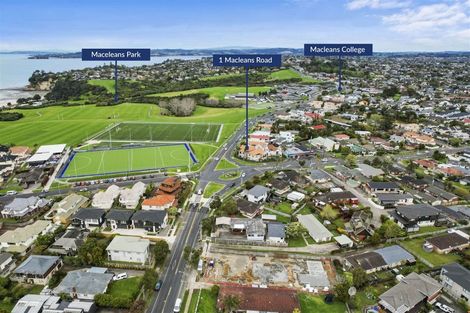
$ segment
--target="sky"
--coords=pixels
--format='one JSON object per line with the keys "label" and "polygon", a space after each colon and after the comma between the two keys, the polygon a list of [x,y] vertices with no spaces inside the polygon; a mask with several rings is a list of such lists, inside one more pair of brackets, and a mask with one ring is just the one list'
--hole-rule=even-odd
{"label": "sky", "polygon": [[470,51],[470,0],[170,0],[82,0],[78,1],[62,0],[0,0],[0,51],[34,50],[55,51],[77,51],[83,48],[114,47],[171,48],[268,47],[302,48],[304,43],[373,43],[375,51]]}

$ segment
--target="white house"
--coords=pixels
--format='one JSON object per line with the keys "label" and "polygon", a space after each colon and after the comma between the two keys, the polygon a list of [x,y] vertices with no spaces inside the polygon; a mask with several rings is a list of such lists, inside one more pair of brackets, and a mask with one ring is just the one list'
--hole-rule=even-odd
{"label": "white house", "polygon": [[285,241],[286,236],[285,231],[285,225],[282,223],[271,222],[266,224],[267,226],[266,242],[279,243],[284,243]]}
{"label": "white house", "polygon": [[440,275],[440,279],[443,285],[445,291],[454,298],[458,300],[464,300],[470,306],[470,270],[457,263],[452,263],[443,266]]}
{"label": "white house", "polygon": [[143,239],[138,237],[122,236],[116,236],[111,242],[106,249],[107,250],[108,258],[111,261],[129,262],[136,263],[144,264],[148,262],[149,256],[149,251],[150,241],[147,239]]}
{"label": "white house", "polygon": [[260,185],[256,185],[247,192],[247,200],[251,202],[258,203],[266,201],[267,198],[269,193],[269,189],[265,187]]}
{"label": "white house", "polygon": [[127,188],[122,190],[120,194],[120,197],[119,202],[128,209],[135,209],[138,204],[146,189],[146,185],[142,182],[138,182],[134,184],[132,188],[128,189]]}
{"label": "white house", "polygon": [[113,204],[115,199],[119,196],[120,192],[120,188],[116,185],[112,185],[108,187],[106,191],[101,191],[95,194],[93,198],[92,205],[94,207],[103,209],[107,210],[111,208]]}
{"label": "white house", "polygon": [[298,215],[297,217],[300,224],[306,228],[312,238],[317,242],[321,242],[330,241],[333,236],[331,232],[312,214],[306,215]]}
{"label": "white house", "polygon": [[294,142],[295,136],[292,132],[288,131],[280,131],[278,137],[282,139],[284,141],[289,143]]}
{"label": "white house", "polygon": [[328,138],[320,137],[315,137],[317,138],[310,139],[309,142],[312,146],[323,149],[323,150],[328,151],[332,151],[336,150],[340,148],[340,144]]}
{"label": "white house", "polygon": [[287,195],[287,199],[293,202],[300,202],[305,199],[305,194],[295,191],[293,191]]}
{"label": "white house", "polygon": [[38,220],[32,224],[12,230],[7,231],[0,236],[0,250],[10,252],[14,252],[22,254],[24,253],[29,249],[36,239],[38,235],[47,233],[53,230],[54,227],[50,221]]}

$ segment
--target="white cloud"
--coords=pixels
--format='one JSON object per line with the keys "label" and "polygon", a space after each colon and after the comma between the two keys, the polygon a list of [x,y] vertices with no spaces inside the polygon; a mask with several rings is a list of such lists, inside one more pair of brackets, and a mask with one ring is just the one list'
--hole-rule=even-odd
{"label": "white cloud", "polygon": [[351,10],[356,10],[365,8],[378,9],[385,9],[402,8],[407,7],[410,5],[410,1],[404,0],[350,0],[347,4],[347,8]]}

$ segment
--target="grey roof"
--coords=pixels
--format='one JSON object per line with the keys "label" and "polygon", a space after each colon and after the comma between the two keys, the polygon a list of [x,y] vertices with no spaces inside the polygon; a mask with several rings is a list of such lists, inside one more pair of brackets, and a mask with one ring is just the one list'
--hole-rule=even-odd
{"label": "grey roof", "polygon": [[398,312],[407,312],[425,299],[439,292],[442,288],[438,282],[432,278],[424,274],[418,274],[413,272],[401,280],[402,281],[379,296],[380,303],[385,305],[388,308],[392,308]]}
{"label": "grey roof", "polygon": [[267,223],[267,236],[270,237],[274,237],[285,238],[285,225],[282,223]]}
{"label": "grey roof", "polygon": [[151,242],[147,239],[143,239],[138,237],[124,236],[117,236],[113,238],[113,239],[106,249],[108,251],[119,251],[130,252],[145,253],[148,249]]}
{"label": "grey roof", "polygon": [[442,268],[442,275],[444,275],[448,277],[454,282],[464,288],[465,290],[470,291],[470,270],[457,263],[453,263],[445,265]]}
{"label": "grey roof", "polygon": [[132,216],[134,212],[131,210],[116,209],[112,209],[106,214],[106,218],[107,220],[126,221],[130,221],[131,217]]}
{"label": "grey roof", "polygon": [[16,211],[16,210],[20,211],[29,206],[33,206],[38,202],[39,198],[35,196],[31,196],[27,198],[16,198],[12,200],[9,204],[5,205],[5,209]]}
{"label": "grey roof", "polygon": [[6,261],[12,257],[13,255],[9,253],[5,253],[7,252],[3,253],[0,253],[0,264],[4,263]]}
{"label": "grey roof", "polygon": [[405,261],[411,262],[415,262],[416,261],[413,255],[412,255],[407,251],[401,247],[397,245],[392,245],[394,246],[391,246],[375,250],[376,253],[380,254],[388,265],[393,264],[399,263]]}
{"label": "grey roof", "polygon": [[165,218],[167,214],[166,211],[162,210],[158,210],[146,211],[141,210],[136,212],[132,216],[131,220],[136,221],[141,221],[155,223],[162,225],[164,222]]}
{"label": "grey roof", "polygon": [[384,172],[382,169],[376,168],[367,164],[361,163],[357,165],[357,166],[359,170],[364,176],[368,177],[379,176],[384,174]]}
{"label": "grey roof", "polygon": [[264,235],[265,233],[265,226],[261,219],[250,219],[246,220],[246,233],[249,234]]}
{"label": "grey roof", "polygon": [[330,179],[329,175],[324,172],[320,170],[319,170],[314,169],[310,171],[310,177],[315,180],[324,179]]}
{"label": "grey roof", "polygon": [[256,185],[248,191],[248,194],[256,197],[260,197],[264,195],[264,194],[268,194],[269,190],[269,189],[265,187],[260,185]]}
{"label": "grey roof", "polygon": [[379,193],[378,192],[377,197],[380,201],[396,201],[406,199],[413,199],[413,196],[408,193]]}
{"label": "grey roof", "polygon": [[312,214],[307,214],[309,215],[299,215],[297,216],[298,220],[308,231],[311,237],[316,241],[320,241],[329,237],[329,238],[333,237],[332,233]]}
{"label": "grey roof", "polygon": [[104,209],[92,208],[83,208],[85,209],[80,209],[74,216],[73,218],[76,219],[84,220],[87,219],[98,219],[104,216],[105,212],[105,210]]}
{"label": "grey roof", "polygon": [[399,187],[397,183],[393,182],[374,182],[372,181],[368,183],[369,187],[373,189],[399,189]]}
{"label": "grey roof", "polygon": [[396,211],[409,220],[411,220],[422,217],[427,216],[435,216],[439,215],[440,211],[428,204],[417,204],[413,205],[399,206],[396,210]]}
{"label": "grey roof", "polygon": [[451,200],[457,198],[458,198],[458,196],[452,193],[446,191],[440,188],[433,185],[429,185],[426,190],[430,193],[446,200]]}
{"label": "grey roof", "polygon": [[22,263],[15,269],[14,274],[28,274],[43,275],[49,271],[60,259],[59,257],[55,256],[31,255]]}
{"label": "grey roof", "polygon": [[108,284],[110,283],[113,277],[113,274],[90,272],[80,270],[76,271],[70,271],[56,288],[53,290],[54,294],[67,293],[71,293],[74,291],[78,294],[95,295],[100,293],[104,293],[107,289]]}
{"label": "grey roof", "polygon": [[249,214],[253,214],[259,211],[260,209],[260,205],[257,204],[246,200],[244,199],[238,199],[237,202],[237,207],[239,211],[248,213]]}

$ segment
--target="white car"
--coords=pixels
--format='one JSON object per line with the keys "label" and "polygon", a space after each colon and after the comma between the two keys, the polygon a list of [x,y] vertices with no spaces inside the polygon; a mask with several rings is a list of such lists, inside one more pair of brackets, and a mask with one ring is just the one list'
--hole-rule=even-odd
{"label": "white car", "polygon": [[246,175],[246,173],[242,173],[241,176],[243,179]]}
{"label": "white car", "polygon": [[455,311],[455,310],[448,306],[439,302],[436,302],[435,306],[444,312],[449,313],[454,313]]}
{"label": "white car", "polygon": [[122,280],[128,278],[128,276],[126,272],[125,272],[118,274],[114,276],[113,275],[113,280],[116,281]]}
{"label": "white car", "polygon": [[7,196],[16,195],[17,193],[18,192],[14,190],[10,190],[6,192],[6,194]]}

